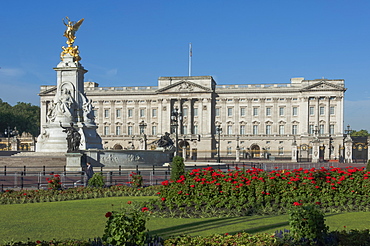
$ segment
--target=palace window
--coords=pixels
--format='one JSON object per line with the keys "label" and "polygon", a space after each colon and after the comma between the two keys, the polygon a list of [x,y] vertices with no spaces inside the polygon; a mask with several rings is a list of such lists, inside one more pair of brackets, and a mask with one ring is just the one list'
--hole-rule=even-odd
{"label": "palace window", "polygon": [[128,126],[128,135],[133,135],[133,127],[132,126]]}
{"label": "palace window", "polygon": [[271,125],[266,125],[266,135],[270,135],[271,133]]}
{"label": "palace window", "polygon": [[330,108],[330,115],[334,115],[335,113],[335,108],[336,107],[332,106]]}
{"label": "palace window", "polygon": [[133,109],[128,109],[128,116],[129,118],[133,117]]}
{"label": "palace window", "polygon": [[157,133],[157,126],[152,126],[152,135],[156,135]]}
{"label": "palace window", "polygon": [[258,109],[259,108],[255,107],[253,109],[253,116],[258,116]]}
{"label": "palace window", "polygon": [[232,134],[232,127],[233,126],[229,125],[227,127],[227,134],[230,135]]}
{"label": "palace window", "polygon": [[311,106],[309,108],[309,115],[314,115],[314,108],[315,107]]}
{"label": "palace window", "polygon": [[284,155],[284,148],[283,147],[279,147],[278,151],[279,155]]}
{"label": "palace window", "polygon": [[324,134],[324,126],[322,123],[319,128],[319,132],[320,134]]}
{"label": "palace window", "polygon": [[155,108],[153,109],[152,110],[152,117],[157,117],[157,109]]}
{"label": "palace window", "polygon": [[198,125],[194,125],[193,128],[193,134],[198,134]]}
{"label": "palace window", "polygon": [[184,116],[186,117],[188,114],[188,108],[184,107],[186,108],[183,108],[183,113],[182,111],[183,115]]}
{"label": "palace window", "polygon": [[240,125],[240,135],[245,135],[245,125]]}
{"label": "palace window", "polygon": [[298,133],[298,125],[292,125],[292,133],[293,135],[297,135]]}
{"label": "palace window", "polygon": [[197,117],[198,115],[198,108],[194,108],[193,111],[194,116]]}
{"label": "palace window", "polygon": [[292,110],[292,115],[294,116],[298,116],[298,107],[293,107]]}
{"label": "palace window", "polygon": [[240,116],[245,116],[246,114],[246,108],[245,107],[241,107],[240,110]]}
{"label": "palace window", "polygon": [[220,116],[220,108],[216,108],[215,110],[215,114],[216,116]]}
{"label": "palace window", "polygon": [[139,113],[140,111],[140,117],[145,117],[145,109],[140,109]]}
{"label": "palace window", "polygon": [[309,125],[309,134],[312,134],[310,135],[314,134],[314,125],[310,124],[312,125]]}
{"label": "palace window", "polygon": [[233,115],[233,108],[229,108],[227,109],[228,115],[229,117]]}
{"label": "palace window", "polygon": [[266,116],[271,116],[271,109],[272,108],[268,107],[266,109]]}
{"label": "palace window", "polygon": [[324,107],[320,106],[322,107],[319,107],[319,113],[320,115],[324,115]]}
{"label": "palace window", "polygon": [[329,134],[333,135],[334,133],[334,124],[331,124],[329,127]]}
{"label": "palace window", "polygon": [[116,118],[120,118],[121,116],[121,109],[116,109]]}
{"label": "palace window", "polygon": [[258,135],[258,125],[253,125],[253,135]]}
{"label": "palace window", "polygon": [[285,130],[285,126],[283,125],[279,125],[279,135],[284,135]]}
{"label": "palace window", "polygon": [[121,135],[121,126],[116,126],[116,135]]}
{"label": "palace window", "polygon": [[105,109],[104,112],[104,116],[105,118],[109,118],[109,109]]}
{"label": "palace window", "polygon": [[104,135],[109,135],[109,126],[104,126]]}
{"label": "palace window", "polygon": [[227,155],[231,155],[232,153],[232,148],[233,147],[229,146],[227,148]]}
{"label": "palace window", "polygon": [[279,114],[280,116],[284,116],[284,109],[286,108],[282,107],[279,107]]}

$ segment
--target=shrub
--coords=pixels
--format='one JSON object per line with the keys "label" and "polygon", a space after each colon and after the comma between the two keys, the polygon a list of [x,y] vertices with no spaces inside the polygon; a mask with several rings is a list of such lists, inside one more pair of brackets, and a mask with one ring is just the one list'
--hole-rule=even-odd
{"label": "shrub", "polygon": [[94,172],[93,177],[90,178],[88,182],[88,185],[92,187],[104,187],[105,183],[104,182],[104,178],[102,173],[95,173]]}
{"label": "shrub", "polygon": [[179,179],[180,177],[181,176],[185,174],[185,169],[184,160],[183,158],[179,156],[175,156],[171,164],[171,180],[173,180],[174,181]]}
{"label": "shrub", "polygon": [[130,182],[129,182],[133,188],[139,188],[143,186],[143,179],[141,175],[136,173],[132,173],[130,174],[131,180]]}
{"label": "shrub", "polygon": [[111,245],[144,245],[147,238],[146,228],[145,225],[148,218],[148,208],[144,207],[140,211],[134,209],[130,206],[129,208],[123,209],[120,211],[107,212],[105,216],[108,218],[102,239],[107,243]]}
{"label": "shrub", "polygon": [[324,214],[314,205],[302,206],[303,203],[295,202],[290,212],[289,217],[289,222],[293,239],[297,242],[307,242],[308,245],[315,244],[323,245],[326,236],[328,231],[328,227],[325,224]]}
{"label": "shrub", "polygon": [[60,178],[60,175],[55,174],[51,174],[50,173],[51,177],[46,179],[48,183],[48,188],[54,190],[62,189],[61,188],[61,184],[62,185]]}

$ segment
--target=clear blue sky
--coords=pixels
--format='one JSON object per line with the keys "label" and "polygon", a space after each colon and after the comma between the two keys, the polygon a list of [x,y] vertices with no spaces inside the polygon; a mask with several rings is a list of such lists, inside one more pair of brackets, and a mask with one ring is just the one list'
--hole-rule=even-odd
{"label": "clear blue sky", "polygon": [[366,129],[370,131],[370,1],[345,1],[335,0],[286,1],[266,0],[262,1],[174,0],[157,1],[153,0],[131,1],[124,0],[106,1],[52,1],[41,0],[37,1],[2,1],[0,20],[2,24],[0,43],[0,98],[13,105],[19,101],[39,105],[38,93],[40,85],[56,85],[56,73],[52,68],[58,64],[61,47],[65,45],[63,18],[68,15],[74,21],[86,18],[77,34],[75,44],[80,47],[81,63],[89,71],[85,76],[85,81],[94,81],[103,86],[157,85],[157,78],[161,76],[186,76],[188,72],[188,43],[193,43],[192,75],[212,75],[219,84],[279,83],[288,83],[292,77],[344,79],[348,89],[345,95],[345,125],[350,124],[354,130]]}

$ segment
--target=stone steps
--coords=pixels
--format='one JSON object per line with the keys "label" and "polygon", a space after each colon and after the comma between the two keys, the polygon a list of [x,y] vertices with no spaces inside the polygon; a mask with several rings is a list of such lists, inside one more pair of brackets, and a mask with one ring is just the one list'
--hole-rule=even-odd
{"label": "stone steps", "polygon": [[43,167],[48,170],[59,171],[63,171],[66,164],[66,157],[58,156],[52,157],[54,156],[10,156],[4,157],[0,156],[0,173],[5,170],[5,166],[8,172],[13,171],[23,171],[25,165],[27,170],[31,171],[39,171],[43,170]]}

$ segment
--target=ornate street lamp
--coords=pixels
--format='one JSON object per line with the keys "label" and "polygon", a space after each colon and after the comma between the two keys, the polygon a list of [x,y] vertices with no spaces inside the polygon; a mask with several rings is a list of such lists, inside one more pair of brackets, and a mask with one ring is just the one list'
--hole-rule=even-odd
{"label": "ornate street lamp", "polygon": [[176,156],[180,155],[179,154],[178,137],[178,130],[179,124],[182,120],[182,113],[178,111],[178,108],[176,108],[172,111],[171,116],[171,129],[175,131],[176,139]]}
{"label": "ornate street lamp", "polygon": [[147,147],[146,140],[147,142],[147,137],[144,131],[146,130],[144,129],[148,126],[147,125],[143,120],[139,123],[140,133],[142,135],[143,135],[144,146],[144,150],[148,149],[147,148]]}
{"label": "ornate street lamp", "polygon": [[218,147],[217,151],[218,151],[217,157],[217,161],[218,163],[222,162],[220,160],[220,138],[222,131],[221,125],[218,125],[216,128],[216,132],[218,135],[218,143],[217,147]]}

